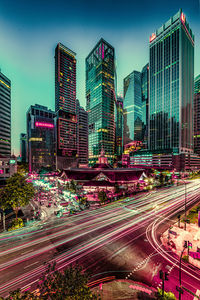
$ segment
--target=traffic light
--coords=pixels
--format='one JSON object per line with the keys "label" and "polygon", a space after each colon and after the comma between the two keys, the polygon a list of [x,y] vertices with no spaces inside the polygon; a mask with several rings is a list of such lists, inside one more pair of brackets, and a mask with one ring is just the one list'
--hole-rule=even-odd
{"label": "traffic light", "polygon": [[159,272],[160,279],[163,279],[163,271],[161,269]]}
{"label": "traffic light", "polygon": [[168,277],[169,275],[166,271],[165,274],[165,281],[168,281],[170,279]]}
{"label": "traffic light", "polygon": [[187,241],[184,241],[184,248],[187,248]]}
{"label": "traffic light", "polygon": [[188,248],[192,249],[192,243],[188,241]]}

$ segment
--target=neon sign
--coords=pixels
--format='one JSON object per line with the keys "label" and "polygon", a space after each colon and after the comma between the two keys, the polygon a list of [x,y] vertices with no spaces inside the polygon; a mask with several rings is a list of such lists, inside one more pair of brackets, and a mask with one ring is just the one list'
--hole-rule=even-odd
{"label": "neon sign", "polygon": [[42,122],[35,122],[35,126],[37,127],[50,128],[54,128],[54,124],[50,123]]}
{"label": "neon sign", "polygon": [[150,43],[156,38],[156,34],[154,33],[153,32],[149,39]]}

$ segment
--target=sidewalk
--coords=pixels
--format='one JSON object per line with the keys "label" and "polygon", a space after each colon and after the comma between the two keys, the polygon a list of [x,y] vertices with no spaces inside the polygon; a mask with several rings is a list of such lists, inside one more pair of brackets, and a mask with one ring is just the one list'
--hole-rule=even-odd
{"label": "sidewalk", "polygon": [[[169,249],[173,251],[176,255],[180,256],[185,241],[192,243],[190,244],[189,253],[197,253],[198,255],[198,247],[200,251],[200,228],[195,224],[187,224],[186,228],[186,232],[184,229],[184,225],[185,224],[181,223],[181,228],[180,228],[176,225],[175,225],[168,230],[164,232],[161,238],[161,241],[164,246]],[[194,258],[189,255],[188,258],[188,262],[197,267],[200,268],[200,262],[199,260]],[[188,249],[185,249],[184,253],[184,257],[188,255]]]}
{"label": "sidewalk", "polygon": [[133,280],[116,280],[109,282],[105,283],[101,283],[96,287],[92,288],[93,293],[94,292],[101,297],[101,300],[122,300],[147,299],[155,299],[155,294],[156,290],[144,284],[132,281]]}

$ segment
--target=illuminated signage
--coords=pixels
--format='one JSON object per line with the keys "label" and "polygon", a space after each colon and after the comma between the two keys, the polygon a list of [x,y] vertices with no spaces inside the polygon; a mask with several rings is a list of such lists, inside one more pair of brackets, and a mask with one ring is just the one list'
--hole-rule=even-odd
{"label": "illuminated signage", "polygon": [[38,141],[42,141],[44,139],[40,138],[35,138],[33,137],[29,139],[29,142]]}
{"label": "illuminated signage", "polygon": [[54,128],[54,124],[50,123],[42,122],[35,122],[35,126],[37,127],[50,128]]}
{"label": "illuminated signage", "polygon": [[181,14],[181,20],[184,24],[185,22],[185,16],[182,12]]}
{"label": "illuminated signage", "polygon": [[10,159],[9,164],[15,164],[15,160],[11,160]]}
{"label": "illuminated signage", "polygon": [[149,39],[150,43],[156,38],[156,34],[154,33],[153,32]]}

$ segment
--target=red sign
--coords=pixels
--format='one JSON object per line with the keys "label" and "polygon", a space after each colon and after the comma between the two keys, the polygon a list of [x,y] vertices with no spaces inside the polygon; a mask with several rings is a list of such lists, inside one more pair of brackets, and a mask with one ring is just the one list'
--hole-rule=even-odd
{"label": "red sign", "polygon": [[54,124],[50,123],[42,122],[35,122],[35,126],[37,127],[50,128],[54,128]]}

